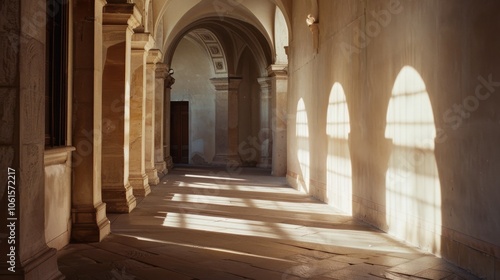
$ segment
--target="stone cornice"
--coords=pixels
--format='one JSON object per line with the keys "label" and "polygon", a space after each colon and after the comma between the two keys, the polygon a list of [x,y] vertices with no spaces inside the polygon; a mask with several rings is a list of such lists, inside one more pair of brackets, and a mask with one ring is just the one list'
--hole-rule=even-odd
{"label": "stone cornice", "polygon": [[161,51],[158,49],[150,49],[148,53],[147,59],[147,63],[150,64],[158,64],[161,60],[163,55]]}
{"label": "stone cornice", "polygon": [[229,90],[238,90],[241,83],[242,79],[241,77],[230,77],[229,80],[229,84],[228,86]]}
{"label": "stone cornice", "polygon": [[229,82],[228,78],[212,78],[210,80],[214,86],[216,91],[227,91],[229,88]]}
{"label": "stone cornice", "polygon": [[149,51],[154,45],[154,40],[150,33],[135,33],[132,35],[131,48],[134,50],[142,50]]}
{"label": "stone cornice", "polygon": [[267,68],[269,76],[273,77],[286,76],[288,75],[288,65],[286,64],[272,64]]}
{"label": "stone cornice", "polygon": [[166,79],[168,75],[168,70],[169,70],[166,64],[162,63],[157,63],[156,66],[156,71],[155,76],[156,74],[156,79]]}
{"label": "stone cornice", "polygon": [[271,77],[260,77],[262,78],[258,78],[257,80],[262,89],[270,88],[272,85],[272,81]]}
{"label": "stone cornice", "polygon": [[106,4],[103,9],[103,25],[128,25],[132,29],[136,28],[141,25],[142,17],[140,11],[136,8],[135,4],[124,3],[120,4]]}

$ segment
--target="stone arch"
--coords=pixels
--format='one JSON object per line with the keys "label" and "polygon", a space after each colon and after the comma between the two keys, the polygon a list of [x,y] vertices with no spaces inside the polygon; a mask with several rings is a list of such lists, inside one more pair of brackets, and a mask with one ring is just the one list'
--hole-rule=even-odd
{"label": "stone arch", "polygon": [[236,38],[247,45],[254,55],[261,71],[261,76],[267,76],[267,68],[272,62],[272,55],[271,46],[263,34],[253,26],[238,20],[228,19],[222,22],[218,18],[210,17],[192,23],[179,32],[170,45],[164,47],[165,51],[165,62],[168,66],[171,61],[178,44],[183,37],[194,30],[201,28],[211,31],[217,38],[225,54],[229,75],[233,74],[237,66],[235,63],[229,63],[229,60],[236,61],[237,51],[233,49]]}
{"label": "stone arch", "polygon": [[440,249],[440,240],[437,236],[441,235],[441,190],[434,150],[434,144],[436,133],[433,111],[425,83],[418,71],[409,66],[405,66],[398,75],[394,84],[387,114],[386,133],[386,138],[392,139],[393,144],[386,179],[386,218],[389,232],[394,235],[435,253]]}

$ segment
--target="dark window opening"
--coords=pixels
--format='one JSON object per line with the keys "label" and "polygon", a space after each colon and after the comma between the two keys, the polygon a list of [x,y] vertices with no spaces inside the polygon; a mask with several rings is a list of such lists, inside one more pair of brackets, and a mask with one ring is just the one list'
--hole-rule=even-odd
{"label": "dark window opening", "polygon": [[45,147],[53,147],[66,146],[67,122],[68,70],[68,6],[65,0],[59,3],[59,1],[47,1],[47,3],[46,64],[46,71],[45,118]]}

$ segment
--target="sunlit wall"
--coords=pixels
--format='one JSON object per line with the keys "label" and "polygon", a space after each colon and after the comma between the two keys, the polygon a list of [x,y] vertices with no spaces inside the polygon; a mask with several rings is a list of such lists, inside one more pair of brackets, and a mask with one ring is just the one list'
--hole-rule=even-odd
{"label": "sunlit wall", "polygon": [[310,169],[310,158],[309,135],[308,118],[305,104],[303,99],[301,98],[297,104],[296,123],[296,127],[297,157],[299,162],[301,175],[299,173],[299,188],[307,193],[309,191]]}
{"label": "sunlit wall", "polygon": [[335,83],[331,89],[327,113],[327,120],[326,133],[328,137],[327,175],[327,203],[348,214],[352,214],[352,170],[348,143],[348,139],[350,128],[350,121],[348,108],[343,87],[340,83]]}
{"label": "sunlit wall", "polygon": [[432,109],[425,83],[417,71],[413,67],[405,66],[396,78],[387,114],[386,137],[393,140],[393,145],[386,177],[386,218],[390,233],[438,254],[440,249],[441,219],[441,192],[434,151],[434,142],[436,131]]}

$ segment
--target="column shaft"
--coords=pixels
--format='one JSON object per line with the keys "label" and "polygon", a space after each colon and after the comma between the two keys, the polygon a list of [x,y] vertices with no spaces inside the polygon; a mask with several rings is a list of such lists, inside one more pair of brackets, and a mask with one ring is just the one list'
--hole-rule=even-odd
{"label": "column shaft", "polygon": [[155,165],[155,130],[156,108],[155,104],[156,96],[155,97],[156,64],[161,58],[161,52],[158,50],[150,50],[147,57],[146,72],[146,102],[145,111],[146,109],[145,122],[145,167],[148,180],[150,185],[157,185],[159,182],[158,171]]}
{"label": "column shaft", "polygon": [[165,83],[165,79],[167,76],[167,69],[166,65],[162,63],[156,64],[155,77],[155,137],[154,141],[155,151],[154,149],[155,166],[158,172],[164,174],[168,172],[167,166],[165,160],[163,147],[164,139],[164,97],[165,91],[164,87]]}
{"label": "column shaft", "polygon": [[133,29],[139,25],[141,17],[139,12],[133,4],[108,4],[104,7],[103,26],[103,42],[105,57],[103,80],[102,111],[103,115],[102,166],[102,177],[103,199],[106,203],[109,212],[128,213],[137,205],[129,179],[130,143],[129,133],[130,129],[130,74],[131,40]]}
{"label": "column shaft", "polygon": [[171,156],[170,149],[170,122],[171,118],[170,114],[171,110],[170,108],[171,106],[170,101],[171,103],[171,88],[175,81],[172,75],[168,74],[165,80],[164,85],[164,130],[164,153],[166,165],[168,170],[171,170],[173,167],[173,160]]}
{"label": "column shaft", "polygon": [[268,77],[258,79],[261,88],[260,91],[260,123],[259,140],[261,145],[260,150],[260,162],[257,166],[266,168],[271,166],[272,152],[271,144],[272,138],[270,112],[271,114],[271,96],[270,92],[272,84],[272,79]]}
{"label": "column shaft", "polygon": [[286,176],[287,170],[287,104],[288,82],[288,75],[286,71],[287,65],[271,65],[268,69],[269,74],[272,78],[272,98],[271,96],[272,104],[272,151],[272,174],[275,176]]}
{"label": "column shaft", "polygon": [[134,196],[147,196],[151,191],[145,169],[145,142],[146,88],[146,63],[147,53],[150,47],[149,43],[150,35],[146,33],[138,33],[132,35],[131,66],[130,71],[131,75],[130,114],[130,159],[129,163],[130,173],[129,181],[134,190]]}
{"label": "column shaft", "polygon": [[[73,163],[72,212],[72,225],[71,234],[73,242],[99,242],[110,233],[110,223],[106,216],[106,206],[102,201],[101,173],[102,115],[102,75],[103,71],[102,54],[102,12],[104,3],[100,1],[80,1],[75,3],[73,16],[74,20],[74,48],[73,127],[73,135],[74,145],[80,150],[75,153]],[[96,20],[91,24],[84,20],[93,16]]]}
{"label": "column shaft", "polygon": [[216,91],[216,125],[215,129],[216,149],[213,163],[217,165],[225,165],[229,164],[234,165],[241,165],[241,159],[238,153],[238,89],[242,78],[214,78],[211,79]]}
{"label": "column shaft", "polygon": [[45,110],[44,106],[46,71],[45,67],[46,49],[45,40],[46,26],[21,19],[32,19],[35,15],[37,22],[46,22],[45,1],[41,5],[36,1],[28,0],[2,1],[0,15],[4,20],[0,26],[2,45],[2,54],[0,58],[0,120],[1,139],[0,144],[0,166],[2,174],[0,176],[0,218],[2,222],[0,229],[0,279],[59,279],[63,278],[57,267],[56,250],[48,247],[45,240],[44,212],[45,208],[44,163],[44,148],[45,144],[44,121]]}

